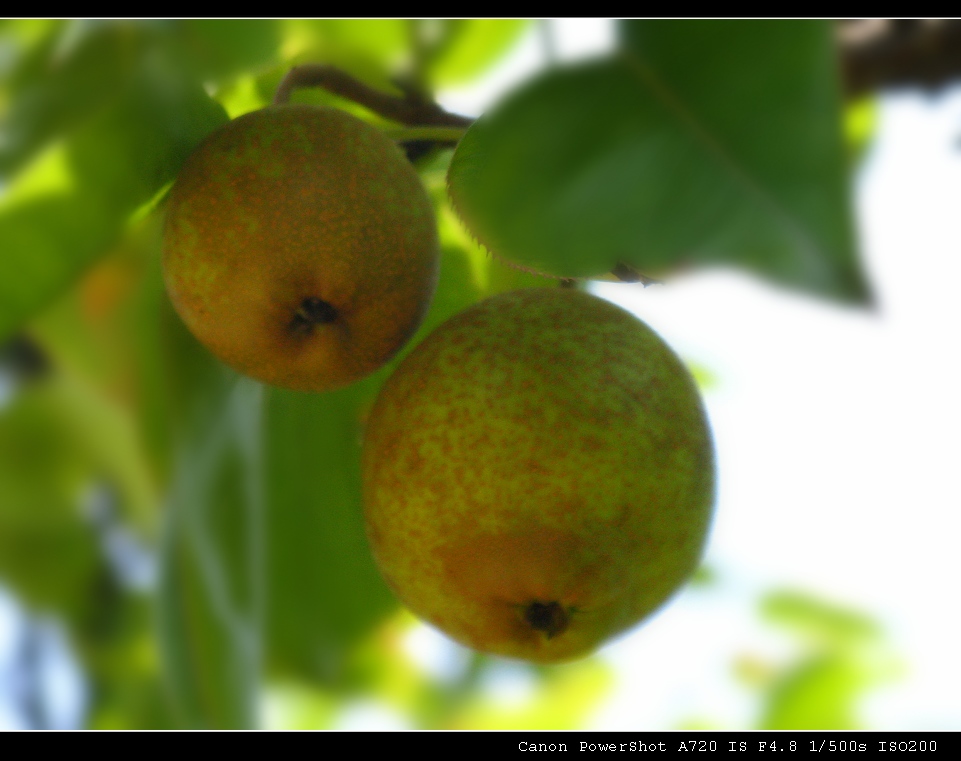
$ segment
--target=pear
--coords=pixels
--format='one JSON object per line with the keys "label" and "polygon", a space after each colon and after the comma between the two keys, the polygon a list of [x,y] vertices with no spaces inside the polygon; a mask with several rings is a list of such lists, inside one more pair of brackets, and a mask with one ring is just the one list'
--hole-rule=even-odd
{"label": "pear", "polygon": [[713,443],[698,391],[688,371],[661,338],[633,315],[597,297],[568,289],[536,289],[499,295],[471,307],[443,324],[405,358],[383,387],[368,419],[362,456],[366,530],[380,570],[399,598],[415,613],[462,643],[482,651],[544,663],[581,657],[653,612],[684,583],[699,562],[715,501]]}
{"label": "pear", "polygon": [[164,280],[173,305],[191,331],[213,354],[237,370],[267,383],[304,391],[327,391],[350,384],[379,368],[409,339],[424,317],[436,285],[439,251],[434,209],[417,174],[398,147],[378,129],[338,109],[298,105],[272,106],[237,118],[207,137],[185,163],[170,194],[163,243]]}

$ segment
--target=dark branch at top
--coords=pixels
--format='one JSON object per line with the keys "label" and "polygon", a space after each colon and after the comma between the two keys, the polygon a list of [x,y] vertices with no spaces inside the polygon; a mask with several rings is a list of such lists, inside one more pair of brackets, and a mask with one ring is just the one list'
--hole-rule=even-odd
{"label": "dark branch at top", "polygon": [[402,98],[373,88],[334,66],[318,64],[305,64],[291,69],[279,85],[273,101],[274,105],[288,103],[292,90],[305,87],[320,87],[331,93],[353,101],[384,117],[408,126],[435,126],[468,127],[473,119],[448,112],[434,102],[421,96],[412,89],[405,88]]}

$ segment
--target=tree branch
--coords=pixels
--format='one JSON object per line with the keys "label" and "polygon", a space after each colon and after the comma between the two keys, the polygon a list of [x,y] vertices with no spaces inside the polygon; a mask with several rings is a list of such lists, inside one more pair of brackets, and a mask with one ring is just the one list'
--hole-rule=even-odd
{"label": "tree branch", "polygon": [[319,64],[305,64],[291,69],[279,85],[273,100],[274,105],[288,103],[292,90],[305,87],[320,87],[333,94],[349,99],[388,119],[410,126],[445,126],[466,128],[474,121],[470,118],[448,112],[434,102],[419,95],[412,89],[399,85],[404,91],[404,97],[394,96],[373,88],[334,66]]}
{"label": "tree branch", "polygon": [[879,89],[907,87],[937,88],[961,77],[961,20],[947,19],[910,20],[906,19],[841,20],[838,25],[838,42],[842,74],[846,95],[851,98]]}

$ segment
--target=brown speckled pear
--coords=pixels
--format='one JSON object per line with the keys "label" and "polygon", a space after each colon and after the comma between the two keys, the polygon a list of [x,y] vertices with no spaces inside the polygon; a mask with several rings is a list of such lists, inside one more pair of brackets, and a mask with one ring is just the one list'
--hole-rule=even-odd
{"label": "brown speckled pear", "polygon": [[714,489],[713,447],[704,411],[693,379],[675,355],[651,329],[624,310],[591,295],[561,288],[510,292],[481,302],[443,324],[405,359],[386,383],[371,413],[365,435],[363,470],[366,527],[379,568],[400,599],[414,612],[459,641],[478,650],[545,663],[581,657],[651,613],[685,582],[699,561],[712,513]]}
{"label": "brown speckled pear", "polygon": [[300,105],[275,106],[241,116],[210,135],[186,161],[171,192],[164,235],[163,258],[165,283],[175,308],[195,336],[216,356],[239,371],[270,384],[306,391],[325,391],[344,386],[371,373],[391,358],[416,330],[428,308],[436,283],[439,251],[433,207],[415,171],[397,146],[378,129],[340,110]]}

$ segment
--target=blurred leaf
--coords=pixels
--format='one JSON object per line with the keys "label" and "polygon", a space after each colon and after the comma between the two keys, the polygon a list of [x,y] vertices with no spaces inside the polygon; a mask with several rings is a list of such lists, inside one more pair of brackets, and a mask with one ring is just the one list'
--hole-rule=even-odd
{"label": "blurred leaf", "polygon": [[267,536],[268,639],[271,657],[280,668],[305,677],[328,681],[338,676],[346,648],[397,605],[375,567],[364,532],[360,487],[361,411],[377,389],[368,382],[329,394],[306,394],[272,388],[267,392],[265,444],[268,501]]}
{"label": "blurred leaf", "polygon": [[499,59],[520,37],[531,22],[524,19],[447,19],[443,20],[429,20],[447,25],[444,37],[433,54],[429,69],[430,78],[435,87],[445,87],[464,83],[474,78]]}
{"label": "blurred leaf", "polygon": [[97,703],[90,708],[86,729],[95,730],[172,730],[177,729],[170,712],[167,697],[160,682],[155,678],[142,678],[139,673],[121,673],[121,679],[100,685]]}
{"label": "blurred leaf", "polygon": [[[480,694],[467,704],[459,714],[451,718],[450,727],[456,729],[544,730],[572,729],[582,725],[609,692],[614,676],[606,665],[596,660],[588,659],[569,665],[546,668],[529,698],[512,704],[513,701],[495,701]],[[520,664],[510,664],[515,668],[526,668]]]}
{"label": "blurred leaf", "polygon": [[2,18],[0,22],[0,43],[3,47],[3,56],[0,60],[0,74],[5,75],[14,65],[19,53],[25,48],[30,48],[40,39],[48,35],[53,28],[62,24],[63,20],[47,18]]}
{"label": "blurred leaf", "polygon": [[78,382],[72,382],[64,389],[62,406],[56,411],[63,425],[69,426],[76,446],[90,463],[98,480],[107,484],[116,495],[122,516],[143,535],[154,527],[156,493],[143,459],[142,452],[129,412]]}
{"label": "blurred leaf", "polygon": [[718,386],[719,380],[714,371],[702,363],[685,358],[684,362],[688,370],[693,377],[699,388],[703,391],[713,390]]}
{"label": "blurred leaf", "polygon": [[877,130],[878,120],[878,107],[876,97],[866,96],[846,105],[844,110],[843,121],[845,141],[848,153],[855,164],[862,158],[874,137]]}
{"label": "blurred leaf", "polygon": [[22,51],[10,76],[9,106],[0,123],[0,176],[9,176],[28,162],[49,143],[63,136],[89,115],[117,96],[132,71],[136,69],[135,56],[143,35],[131,24],[106,25],[102,23],[73,21],[47,28],[33,45]]}
{"label": "blurred leaf", "polygon": [[129,404],[134,393],[131,378],[136,346],[141,337],[135,334],[131,324],[148,263],[146,256],[149,247],[158,234],[156,216],[128,227],[123,238],[107,255],[85,273],[76,285],[31,323],[30,332],[43,346],[58,367],[95,385],[106,394]]}
{"label": "blurred leaf", "polygon": [[217,94],[217,100],[222,104],[230,118],[234,119],[246,113],[265,107],[270,101],[259,88],[257,78],[250,76],[243,76],[237,78],[231,85]]}
{"label": "blurred leaf", "polygon": [[86,671],[88,683],[87,727],[97,729],[175,729],[169,700],[160,677],[152,617],[152,600],[144,594],[116,594],[111,605],[104,607],[97,619],[82,627],[74,627],[71,634]]}
{"label": "blurred leaf", "polygon": [[202,78],[220,80],[242,72],[249,73],[274,63],[278,55],[282,32],[280,21],[271,19],[184,19],[174,22],[182,36],[184,49],[192,56]]}
{"label": "blurred leaf", "polygon": [[137,330],[136,307],[144,269],[138,256],[144,232],[154,233],[142,226],[125,243],[124,247],[91,271],[79,285],[32,324],[30,332],[63,378],[69,382],[75,404],[68,411],[70,420],[87,432],[85,446],[90,455],[96,455],[105,475],[109,475],[119,499],[118,506],[123,518],[133,524],[142,537],[152,535],[156,525],[161,470],[152,467],[136,411],[145,400],[138,383],[136,358],[139,351],[151,348],[142,344],[143,334]]}
{"label": "blurred leaf", "polygon": [[72,643],[96,689],[90,700],[96,706],[112,684],[131,681],[156,683],[156,668],[145,674],[123,655],[132,640],[142,639],[148,633],[142,621],[132,620],[128,613],[144,604],[123,588],[122,570],[107,559],[109,539],[118,537],[104,530],[114,517],[105,513],[96,496],[117,491],[122,501],[130,498],[122,493],[124,461],[132,454],[127,440],[113,440],[114,411],[105,409],[97,398],[71,381],[53,378],[24,387],[0,416],[0,577],[31,608],[54,613],[68,626]]}
{"label": "blurred leaf", "polygon": [[716,586],[718,582],[718,573],[713,567],[703,564],[698,566],[687,583],[693,588],[708,588]]}
{"label": "blurred leaf", "polygon": [[[0,203],[0,245],[5,255],[0,261],[0,340],[9,335],[21,323],[43,307],[75,278],[83,268],[107,247],[119,222],[105,209],[96,196],[86,194],[76,188],[70,177],[64,181],[65,188],[53,190],[49,195],[32,198],[19,205]],[[57,159],[64,154],[57,150],[44,158],[37,167],[24,178],[32,185],[37,174],[52,178],[50,166],[61,164]],[[14,184],[10,196],[21,195],[21,188]]]}
{"label": "blurred leaf", "polygon": [[181,726],[211,728],[252,728],[256,723],[262,644],[264,562],[262,413],[263,387],[223,366],[193,338],[174,312],[166,296],[161,275],[158,238],[144,287],[138,328],[148,348],[139,357],[144,401],[139,411],[154,444],[173,453],[165,532],[161,547],[159,589],[157,595],[157,625],[163,676]]}
{"label": "blurred leaf", "polygon": [[841,137],[840,100],[831,30],[827,23],[810,21],[655,21],[631,21],[622,26],[623,53],[614,58],[546,72],[475,122],[458,146],[449,173],[450,194],[459,212],[479,241],[496,254],[536,269],[570,277],[600,275],[622,261],[651,276],[689,264],[725,263],[747,268],[781,283],[842,300],[865,302],[868,292],[856,258],[846,185],[846,165]]}
{"label": "blurred leaf", "polygon": [[91,593],[104,569],[95,532],[81,514],[82,499],[98,475],[92,459],[64,413],[71,404],[62,385],[44,382],[19,392],[12,402],[0,411],[0,577],[31,607],[60,612],[72,619],[82,618]]}
{"label": "blurred leaf", "polygon": [[409,59],[410,38],[407,19],[343,19],[289,19],[285,21],[285,35],[282,50],[285,59],[291,63],[322,62],[338,66],[376,87],[392,90],[391,79]]}
{"label": "blurred leaf", "polygon": [[329,727],[337,706],[337,701],[332,696],[298,683],[283,683],[268,687],[264,698],[265,728],[274,731],[305,730],[325,729]]}
{"label": "blurred leaf", "polygon": [[860,726],[855,717],[856,701],[871,682],[853,660],[837,654],[830,654],[816,657],[800,665],[787,674],[774,688],[767,702],[765,714],[760,723],[759,729],[810,729],[827,730],[856,729]]}
{"label": "blurred leaf", "polygon": [[[185,158],[204,135],[226,120],[224,112],[196,84],[185,79],[179,63],[151,43],[151,38],[122,26],[92,36],[79,48],[89,52],[90,62],[64,81],[55,76],[48,87],[39,81],[34,87],[50,107],[39,109],[40,116],[24,117],[30,133],[64,133],[64,137],[45,151],[14,180],[0,204],[0,314],[0,340],[69,285],[78,274],[118,238],[130,214],[173,178]],[[125,57],[129,47],[143,43],[139,58]],[[71,120],[61,112],[82,109],[84,118]],[[23,96],[27,103],[17,110],[30,114],[31,98]],[[125,82],[118,84],[116,70],[125,71]],[[34,123],[38,119],[49,126],[42,129]]]}
{"label": "blurred leaf", "polygon": [[142,438],[158,482],[165,486],[169,483],[177,450],[194,429],[193,417],[197,414],[198,396],[202,401],[210,392],[207,387],[216,382],[223,368],[196,340],[179,318],[170,302],[164,285],[161,264],[161,229],[157,219],[151,224],[143,241],[149,261],[134,304],[128,317],[132,348],[133,375],[136,379],[135,412]]}
{"label": "blurred leaf", "polygon": [[[228,370],[202,348],[180,321],[166,297],[160,265],[160,229],[155,220],[148,220],[133,242],[134,254],[148,259],[132,306],[123,310],[129,325],[135,383],[134,408],[144,443],[161,482],[170,481],[160,562],[160,582],[157,597],[157,625],[163,681],[181,727],[254,727],[261,669],[263,585],[263,519],[262,386]],[[133,699],[155,721],[163,721],[163,713],[156,714],[153,689],[148,680],[112,688],[133,693]],[[98,721],[108,727],[126,720],[121,706],[113,704],[120,713],[111,715],[109,705]]]}
{"label": "blurred leaf", "polygon": [[880,631],[875,621],[860,612],[829,604],[801,592],[790,590],[777,590],[766,595],[761,602],[761,612],[765,618],[833,646],[840,646],[848,643],[876,638]]}
{"label": "blurred leaf", "polygon": [[765,729],[847,729],[860,728],[857,716],[858,703],[877,684],[898,674],[898,665],[885,646],[880,625],[863,613],[819,600],[802,592],[786,589],[773,591],[762,598],[760,608],[764,618],[800,636],[798,654],[786,665],[778,668],[750,657],[742,658],[738,664],[740,675],[765,689],[766,694],[759,727]]}
{"label": "blurred leaf", "polygon": [[285,46],[287,55],[298,55],[308,51],[334,63],[365,59],[389,69],[406,50],[409,42],[407,23],[405,19],[369,19],[330,18],[326,19],[299,19],[286,21],[288,40]]}
{"label": "blurred leaf", "polygon": [[165,673],[181,723],[196,728],[251,728],[256,725],[261,663],[261,616],[264,577],[262,479],[260,429],[261,385],[218,368],[203,394],[193,394],[192,426],[180,449],[170,501],[167,530],[162,549],[162,571],[159,602],[160,641]]}

